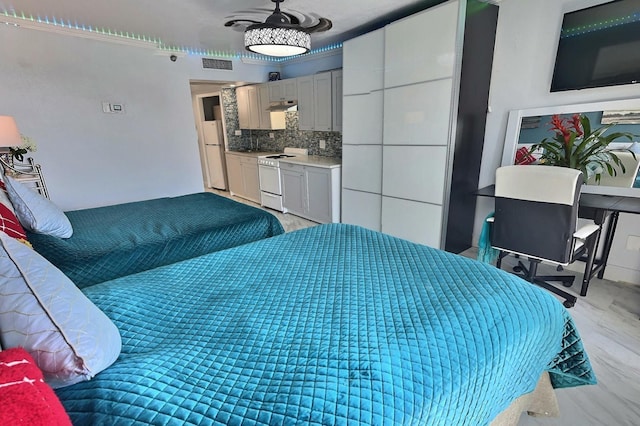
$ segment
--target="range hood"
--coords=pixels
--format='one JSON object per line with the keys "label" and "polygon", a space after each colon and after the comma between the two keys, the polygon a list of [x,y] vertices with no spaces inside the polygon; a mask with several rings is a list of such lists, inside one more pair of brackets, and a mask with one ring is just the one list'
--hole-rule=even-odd
{"label": "range hood", "polygon": [[267,109],[267,110],[271,112],[290,111],[288,110],[294,111],[298,109],[293,109],[291,108],[297,107],[297,101],[284,101],[282,102],[272,102]]}

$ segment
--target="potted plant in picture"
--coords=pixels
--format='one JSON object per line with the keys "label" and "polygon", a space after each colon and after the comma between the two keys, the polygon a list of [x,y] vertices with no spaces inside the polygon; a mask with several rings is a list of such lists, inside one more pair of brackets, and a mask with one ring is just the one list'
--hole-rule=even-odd
{"label": "potted plant in picture", "polygon": [[570,119],[561,117],[553,114],[550,124],[554,134],[553,138],[545,138],[540,142],[531,146],[529,152],[532,156],[535,152],[540,164],[565,167],[581,170],[584,176],[585,182],[593,176],[596,182],[600,182],[602,174],[606,172],[611,176],[616,176],[618,167],[623,174],[626,168],[615,152],[630,152],[635,159],[635,153],[629,149],[610,149],[609,144],[618,139],[625,138],[630,141],[637,135],[627,132],[615,132],[604,135],[608,130],[617,123],[606,124],[596,129],[592,129],[589,118],[582,114],[574,114]]}

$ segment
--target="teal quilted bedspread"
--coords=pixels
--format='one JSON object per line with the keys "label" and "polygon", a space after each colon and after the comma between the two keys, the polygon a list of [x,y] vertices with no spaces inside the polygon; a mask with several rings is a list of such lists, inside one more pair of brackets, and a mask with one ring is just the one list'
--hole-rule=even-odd
{"label": "teal quilted bedspread", "polygon": [[533,390],[542,372],[548,370],[556,388],[595,383],[595,377],[569,314],[553,296],[515,276],[479,262],[353,226],[336,224],[318,226],[88,287],[84,291],[120,328],[124,349],[116,363],[90,381],[56,390],[75,425],[362,425],[485,425],[519,396]]}
{"label": "teal quilted bedspread", "polygon": [[156,199],[96,208],[65,212],[74,229],[72,238],[66,239],[31,233],[27,237],[35,249],[63,272],[80,288],[112,279],[280,234],[284,232],[283,227],[275,216],[263,210],[211,193],[198,193],[182,196]]}

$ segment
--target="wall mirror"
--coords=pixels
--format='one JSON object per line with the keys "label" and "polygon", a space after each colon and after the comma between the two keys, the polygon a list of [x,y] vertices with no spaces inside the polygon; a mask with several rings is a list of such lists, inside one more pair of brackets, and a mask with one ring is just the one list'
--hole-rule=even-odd
{"label": "wall mirror", "polygon": [[[580,104],[564,105],[510,111],[505,138],[502,162],[502,166],[514,164],[516,152],[519,148],[533,144],[554,136],[549,123],[552,115],[558,114],[564,117],[570,117],[575,113],[588,115],[593,129],[610,122],[617,123],[606,132],[628,132],[638,135],[640,134],[640,98]],[[620,179],[604,179],[609,176],[605,173],[600,184],[590,181],[583,188],[583,192],[590,193],[631,196],[640,198],[640,178],[637,162],[633,159],[632,170],[625,164],[627,171]],[[631,141],[625,138],[618,139],[609,146],[615,148],[629,147],[636,153],[636,157],[640,160],[640,136],[639,136]]]}

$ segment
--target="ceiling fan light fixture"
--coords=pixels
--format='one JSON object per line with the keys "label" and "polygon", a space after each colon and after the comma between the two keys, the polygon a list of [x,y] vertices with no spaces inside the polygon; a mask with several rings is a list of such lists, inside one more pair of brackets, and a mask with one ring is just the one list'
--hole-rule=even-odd
{"label": "ceiling fan light fixture", "polygon": [[297,28],[276,26],[268,24],[258,24],[248,27],[245,33],[245,46],[247,50],[264,55],[282,57],[298,55],[306,53],[310,50],[311,44],[311,39],[310,34]]}
{"label": "ceiling fan light fixture", "polygon": [[284,57],[298,55],[306,53],[310,50],[311,44],[310,33],[301,28],[299,25],[294,25],[286,14],[281,12],[279,4],[285,0],[271,0],[276,4],[274,12],[270,15],[264,23],[259,23],[249,26],[245,32],[245,48],[250,51],[269,56]]}

